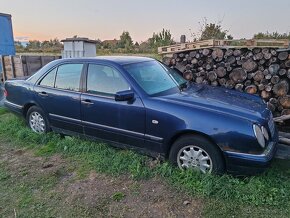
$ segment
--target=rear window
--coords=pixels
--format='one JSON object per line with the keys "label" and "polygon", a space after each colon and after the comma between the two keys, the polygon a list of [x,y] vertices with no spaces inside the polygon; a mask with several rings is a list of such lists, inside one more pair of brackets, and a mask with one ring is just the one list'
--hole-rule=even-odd
{"label": "rear window", "polygon": [[55,84],[55,88],[64,89],[64,90],[79,91],[80,85],[81,71],[82,73],[83,64],[66,64],[59,66],[57,71]]}

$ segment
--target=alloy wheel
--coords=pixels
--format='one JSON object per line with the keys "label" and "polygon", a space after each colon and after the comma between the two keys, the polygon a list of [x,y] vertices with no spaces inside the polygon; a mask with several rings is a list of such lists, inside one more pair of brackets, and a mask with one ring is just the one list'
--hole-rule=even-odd
{"label": "alloy wheel", "polygon": [[41,114],[35,111],[31,113],[29,117],[29,123],[30,127],[34,132],[39,133],[44,133],[46,128],[45,120],[44,119]]}
{"label": "alloy wheel", "polygon": [[191,169],[200,171],[203,173],[211,173],[212,171],[213,166],[211,158],[205,150],[197,146],[191,145],[190,145],[183,147],[178,153],[177,158],[177,162],[180,169]]}

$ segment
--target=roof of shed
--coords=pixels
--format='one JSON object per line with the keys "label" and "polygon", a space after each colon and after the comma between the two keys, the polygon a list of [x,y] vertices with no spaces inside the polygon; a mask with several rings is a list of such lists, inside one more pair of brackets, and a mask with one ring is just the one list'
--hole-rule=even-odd
{"label": "roof of shed", "polygon": [[60,41],[63,42],[68,42],[77,41],[81,41],[91,43],[97,43],[97,41],[96,40],[92,40],[88,38],[82,37],[76,37],[72,38],[67,38]]}
{"label": "roof of shed", "polygon": [[0,11],[0,16],[4,16],[11,17],[11,15],[9,14],[1,13]]}

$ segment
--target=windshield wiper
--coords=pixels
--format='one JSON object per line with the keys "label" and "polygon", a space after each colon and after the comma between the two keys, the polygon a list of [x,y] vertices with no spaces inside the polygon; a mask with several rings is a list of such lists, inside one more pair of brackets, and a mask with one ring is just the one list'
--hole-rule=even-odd
{"label": "windshield wiper", "polygon": [[186,81],[185,82],[180,84],[179,87],[182,92],[183,90],[188,88],[189,83],[190,82]]}

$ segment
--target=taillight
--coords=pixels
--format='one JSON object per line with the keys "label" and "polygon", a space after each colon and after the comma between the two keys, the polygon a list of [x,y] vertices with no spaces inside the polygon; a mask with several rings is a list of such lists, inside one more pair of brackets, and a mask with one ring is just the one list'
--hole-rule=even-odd
{"label": "taillight", "polygon": [[7,90],[4,90],[4,96],[7,97],[8,95],[8,94]]}

